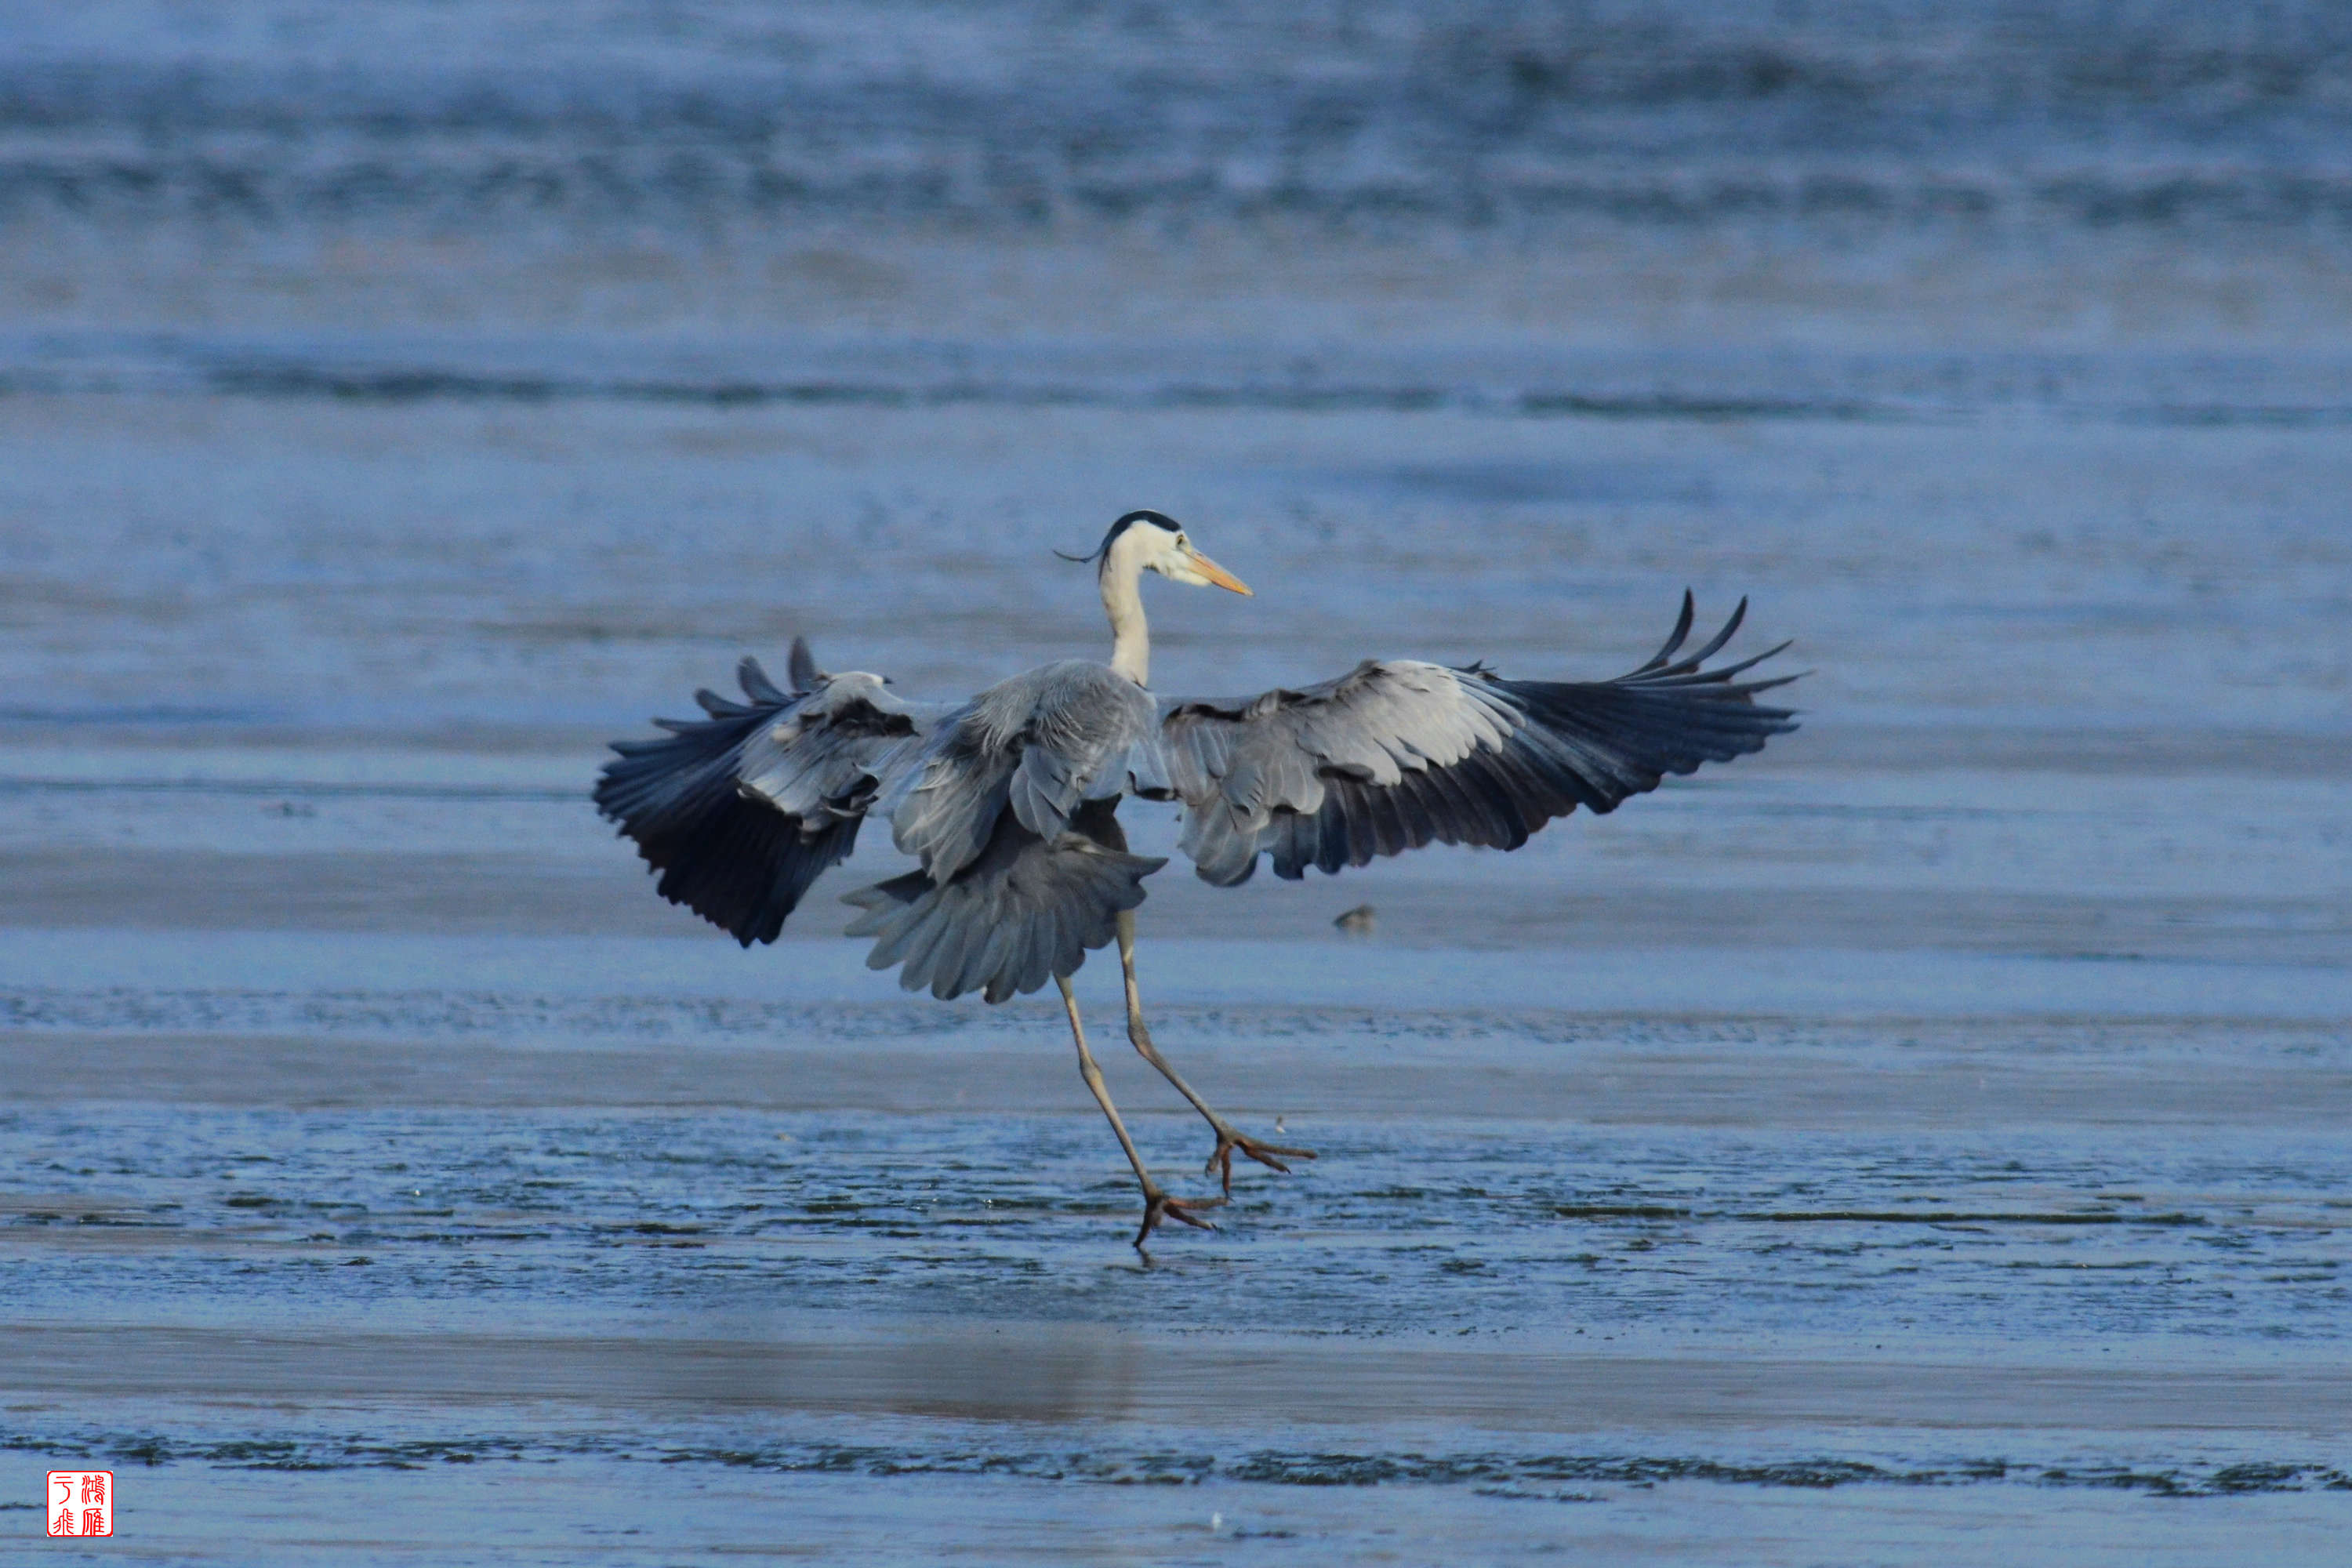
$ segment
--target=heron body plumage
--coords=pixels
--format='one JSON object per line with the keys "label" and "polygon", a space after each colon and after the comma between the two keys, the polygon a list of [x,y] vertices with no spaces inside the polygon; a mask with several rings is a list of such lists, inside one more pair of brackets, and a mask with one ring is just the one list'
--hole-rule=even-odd
{"label": "heron body plumage", "polygon": [[869,967],[902,965],[901,984],[948,998],[977,989],[992,1002],[1039,989],[1051,978],[1074,973],[1088,952],[1112,941],[1116,915],[1142,902],[1141,879],[1164,866],[1164,859],[1129,856],[1104,830],[1117,798],[1135,788],[1129,760],[1152,743],[1157,707],[1139,685],[1100,664],[1066,660],[1026,672],[990,689],[940,721],[921,752],[910,759],[887,806],[897,847],[921,862],[920,870],[848,896],[866,910],[849,933],[877,937]]}
{"label": "heron body plumage", "polygon": [[1136,986],[1132,917],[1162,858],[1129,854],[1115,812],[1127,796],[1181,804],[1181,850],[1213,886],[1244,883],[1265,857],[1280,878],[1334,872],[1435,842],[1510,848],[1578,806],[1602,814],[1672,775],[1756,751],[1794,724],[1794,712],[1755,699],[1794,678],[1738,679],[1774,652],[1707,669],[1745,617],[1745,600],[1714,639],[1684,655],[1696,611],[1690,595],[1660,652],[1624,676],[1595,682],[1511,681],[1483,667],[1375,658],[1332,680],[1234,699],[1156,698],[1148,690],[1149,637],[1139,586],[1143,573],[1249,593],[1162,513],[1138,510],[1118,520],[1091,556],[1114,643],[1111,661],[1061,660],[1011,677],[961,703],[906,701],[873,673],[826,674],[796,638],[782,688],[749,657],[738,668],[744,701],[698,691],[703,721],[658,721],[665,739],[615,742],[594,800],[659,877],[658,890],[751,945],[772,941],[822,873],[849,857],[864,820],[878,814],[918,869],[845,895],[860,910],[848,932],[874,939],[868,966],[899,969],[901,985],[949,998],[976,991],[992,1003],[1060,982],[1088,1085],[1110,1118],[1146,1194],[1142,1240],[1164,1216],[1205,1225],[1157,1185],[1135,1151],[1091,1062],[1067,981],[1091,951],[1119,942],[1132,1043],[1213,1124],[1228,1188],[1234,1152],[1284,1170],[1283,1156],[1312,1157],[1246,1138],[1195,1095],[1151,1045]]}

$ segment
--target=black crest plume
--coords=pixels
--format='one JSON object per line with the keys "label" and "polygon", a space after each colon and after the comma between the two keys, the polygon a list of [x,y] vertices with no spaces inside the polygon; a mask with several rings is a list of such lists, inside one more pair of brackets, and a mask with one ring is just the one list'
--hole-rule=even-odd
{"label": "black crest plume", "polygon": [[1181,527],[1174,520],[1159,511],[1146,509],[1132,511],[1119,518],[1112,524],[1096,551],[1087,555],[1073,555],[1055,549],[1053,552],[1059,558],[1076,563],[1096,563],[1107,559],[1108,548],[1129,528],[1142,522],[1154,526],[1171,533],[1181,532]]}

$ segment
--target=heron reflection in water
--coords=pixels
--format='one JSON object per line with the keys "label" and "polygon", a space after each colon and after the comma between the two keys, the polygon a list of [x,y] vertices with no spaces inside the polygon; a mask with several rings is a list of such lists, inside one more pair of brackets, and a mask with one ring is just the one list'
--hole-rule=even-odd
{"label": "heron reflection in water", "polygon": [[1142,575],[1251,594],[1163,513],[1139,510],[1118,519],[1090,556],[1114,641],[1110,660],[1051,662],[958,702],[906,701],[872,673],[825,674],[796,638],[785,689],[747,657],[738,669],[744,702],[698,691],[704,721],[657,721],[667,738],[615,742],[594,800],[660,875],[658,892],[727,930],[745,945],[772,942],[820,873],[849,856],[865,819],[877,815],[920,868],[846,895],[862,910],[848,932],[875,939],[867,963],[944,1000],[978,990],[990,1003],[1057,984],[1087,1085],[1109,1121],[1143,1192],[1138,1248],[1165,1219],[1213,1229],[1200,1213],[1226,1200],[1176,1197],[1160,1186],[1135,1148],[1088,1048],[1070,979],[1089,951],[1118,942],[1130,1043],[1206,1120],[1216,1140],[1207,1165],[1229,1197],[1235,1153],[1279,1171],[1313,1152],[1246,1135],[1189,1087],[1152,1042],[1138,988],[1134,912],[1165,858],[1130,854],[1116,812],[1126,797],[1181,805],[1181,848],[1209,884],[1238,887],[1267,856],[1277,877],[1334,872],[1435,842],[1515,849],[1543,825],[1580,806],[1601,813],[1675,775],[1755,751],[1794,725],[1791,710],[1759,704],[1756,695],[1795,678],[1737,679],[1780,649],[1705,669],[1741,624],[1746,600],[1705,647],[1682,654],[1695,615],[1690,595],[1659,653],[1624,676],[1595,682],[1527,681],[1415,660],[1370,659],[1335,680],[1239,698],[1163,697],[1150,690]]}

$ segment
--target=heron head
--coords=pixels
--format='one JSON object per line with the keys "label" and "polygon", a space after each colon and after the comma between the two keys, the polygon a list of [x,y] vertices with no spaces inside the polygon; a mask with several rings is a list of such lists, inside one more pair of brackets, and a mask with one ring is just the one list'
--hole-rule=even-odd
{"label": "heron head", "polygon": [[1112,524],[1097,552],[1087,557],[1063,557],[1067,559],[1098,563],[1101,573],[1110,573],[1117,565],[1136,572],[1151,571],[1176,582],[1197,586],[1217,586],[1251,597],[1253,590],[1193,546],[1181,524],[1156,510],[1139,510],[1124,515]]}

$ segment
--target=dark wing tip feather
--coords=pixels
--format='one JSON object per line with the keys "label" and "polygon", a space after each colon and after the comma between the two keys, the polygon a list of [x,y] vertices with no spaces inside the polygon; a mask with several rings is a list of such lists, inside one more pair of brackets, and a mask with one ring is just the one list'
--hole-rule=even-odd
{"label": "dark wing tip feather", "polygon": [[1686,587],[1676,623],[1670,635],[1655,654],[1634,672],[1640,673],[1662,668],[1685,641],[1695,621],[1696,605],[1693,591]]}
{"label": "dark wing tip feather", "polygon": [[[1621,681],[1643,680],[1655,683],[1699,675],[1704,663],[1725,647],[1745,621],[1748,601],[1743,596],[1724,626],[1709,641],[1697,650],[1669,660],[1665,655],[1659,656],[1617,679]],[[1671,654],[1681,640],[1679,633],[1666,652]]]}
{"label": "dark wing tip feather", "polygon": [[[1792,645],[1793,639],[1786,640],[1748,658],[1700,673],[1698,679],[1711,682],[1728,683],[1737,676],[1783,652]],[[1779,685],[1800,678],[1808,672],[1776,678],[1767,684]],[[1741,686],[1740,689],[1763,689],[1751,683]]]}
{"label": "dark wing tip feather", "polygon": [[814,690],[826,680],[826,677],[817,665],[806,638],[796,635],[792,645],[788,667],[789,677],[797,694],[804,694]]}
{"label": "dark wing tip feather", "polygon": [[[1727,689],[1742,697],[1751,697],[1755,694],[1790,685],[1814,673],[1810,669],[1753,681],[1739,683]],[[1792,717],[1800,710],[1791,709],[1769,708],[1758,704],[1757,710],[1784,717]]]}
{"label": "dark wing tip feather", "polygon": [[738,682],[746,696],[754,705],[781,706],[789,702],[792,695],[778,688],[768,676],[758,659],[754,656],[745,655],[739,663],[737,672]]}
{"label": "dark wing tip feather", "polygon": [[1690,657],[1687,662],[1694,667],[1700,665],[1723,648],[1743,624],[1748,609],[1748,598],[1743,595],[1722,628],[1705,647]]}
{"label": "dark wing tip feather", "polygon": [[700,721],[656,720],[666,738],[613,742],[616,758],[603,768],[592,797],[599,815],[614,822],[659,879],[656,890],[750,944],[775,941],[785,920],[820,874],[852,852],[859,824],[856,818],[810,824],[740,793],[738,780],[744,745],[793,701],[748,658],[737,671],[751,704],[735,702],[706,690],[696,698],[709,718]]}

